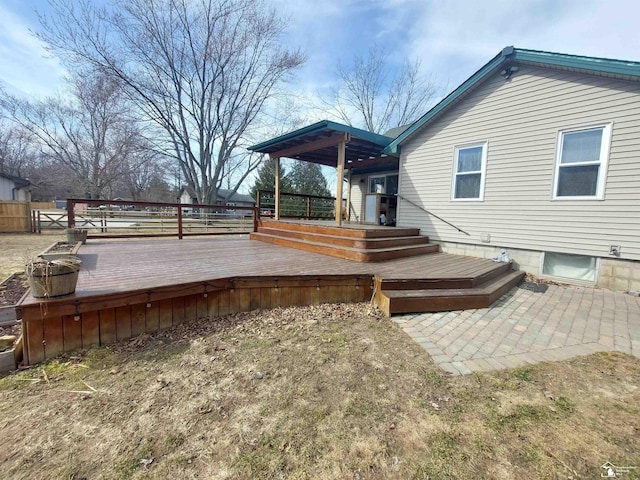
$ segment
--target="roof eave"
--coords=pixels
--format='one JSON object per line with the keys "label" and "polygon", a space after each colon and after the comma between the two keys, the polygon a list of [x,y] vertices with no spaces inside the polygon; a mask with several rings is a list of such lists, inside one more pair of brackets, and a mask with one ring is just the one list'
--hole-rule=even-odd
{"label": "roof eave", "polygon": [[569,68],[586,71],[606,73],[634,77],[640,77],[640,63],[620,60],[562,54],[557,53],[506,47],[497,55],[424,115],[408,128],[385,148],[383,153],[394,155],[398,155],[401,143],[405,141],[434,117],[451,105],[457,99],[483,80],[506,61],[517,61]]}
{"label": "roof eave", "polygon": [[247,149],[251,151],[262,152],[280,143],[286,142],[312,133],[318,131],[328,129],[344,133],[348,133],[354,137],[378,145],[382,148],[386,147],[393,139],[393,138],[371,132],[335,122],[324,120],[271,139],[249,147]]}
{"label": "roof eave", "polygon": [[385,148],[383,153],[395,155],[399,154],[399,145],[406,139],[412,135],[433,117],[445,109],[459,97],[479,83],[509,57],[505,53],[506,48],[497,55],[442,100],[424,115],[415,122]]}
{"label": "roof eave", "polygon": [[636,77],[640,75],[640,63],[628,61],[602,58],[563,54],[540,51],[520,49],[515,49],[513,58],[518,61],[536,63],[544,65],[557,66],[595,72],[608,73],[617,75],[634,76]]}

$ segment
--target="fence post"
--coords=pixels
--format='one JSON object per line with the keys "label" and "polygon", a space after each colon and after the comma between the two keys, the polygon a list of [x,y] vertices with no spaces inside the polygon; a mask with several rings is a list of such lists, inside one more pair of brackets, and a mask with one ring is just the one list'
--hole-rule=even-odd
{"label": "fence post", "polygon": [[68,228],[75,228],[75,214],[74,212],[75,208],[75,203],[73,200],[67,199],[67,210]]}
{"label": "fence post", "polygon": [[179,203],[177,206],[178,230],[178,238],[181,239],[183,238],[183,234],[182,215],[182,208]]}
{"label": "fence post", "polygon": [[306,215],[307,219],[310,219],[311,217],[311,197],[307,196],[306,202],[307,201],[306,211]]}
{"label": "fence post", "polygon": [[41,223],[40,210],[38,210],[37,215],[37,233],[41,234]]}

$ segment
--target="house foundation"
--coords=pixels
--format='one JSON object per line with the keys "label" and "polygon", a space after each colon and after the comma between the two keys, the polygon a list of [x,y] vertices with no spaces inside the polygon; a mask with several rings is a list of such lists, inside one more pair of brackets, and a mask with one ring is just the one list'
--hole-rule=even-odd
{"label": "house foundation", "polygon": [[628,292],[640,292],[640,262],[614,258],[599,258],[595,282],[588,282],[566,278],[548,277],[542,273],[542,251],[517,249],[505,247],[458,243],[454,242],[433,242],[439,244],[442,252],[452,254],[484,258],[490,259],[497,255],[503,249],[507,250],[512,261],[514,269],[524,271],[538,277],[558,280],[569,284],[582,285],[592,285],[612,290]]}

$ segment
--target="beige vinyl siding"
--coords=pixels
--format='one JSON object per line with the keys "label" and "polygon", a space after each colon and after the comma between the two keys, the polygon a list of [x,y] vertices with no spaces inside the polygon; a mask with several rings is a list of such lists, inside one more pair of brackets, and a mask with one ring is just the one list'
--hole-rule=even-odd
{"label": "beige vinyl siding", "polygon": [[[400,194],[468,232],[469,237],[405,202],[400,202],[398,225],[418,227],[433,240],[480,244],[483,232],[491,235],[489,246],[569,253],[608,257],[609,245],[622,245],[622,258],[640,261],[640,84],[558,70],[522,66],[508,81],[496,73],[422,129],[401,146],[400,177]],[[611,124],[611,144],[605,180],[604,200],[552,200],[557,145],[559,130]],[[451,201],[454,150],[457,145],[488,142],[484,201]]]}
{"label": "beige vinyl siding", "polygon": [[[363,205],[366,186],[367,176],[358,176],[354,175],[351,179],[352,184],[351,189],[351,216],[350,221],[355,222],[362,222],[364,218]],[[364,180],[363,184],[360,180]]]}

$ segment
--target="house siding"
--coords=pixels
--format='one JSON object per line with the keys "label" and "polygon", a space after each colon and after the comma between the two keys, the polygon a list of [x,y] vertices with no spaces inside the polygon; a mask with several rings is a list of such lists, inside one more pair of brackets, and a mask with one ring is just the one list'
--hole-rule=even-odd
{"label": "house siding", "polygon": [[[496,73],[401,145],[400,178],[400,194],[468,232],[468,237],[404,201],[400,203],[398,225],[418,228],[435,241],[537,251],[546,251],[608,257],[610,245],[621,245],[621,259],[640,261],[640,84],[558,70],[523,65],[508,81]],[[563,130],[611,123],[612,133],[603,200],[552,200],[558,133]],[[451,201],[454,150],[456,146],[476,142],[488,142],[484,201]],[[481,242],[482,235],[490,234],[490,242]]]}
{"label": "house siding", "polygon": [[0,177],[0,200],[7,201],[18,201],[27,202],[31,201],[31,192],[25,188],[13,190],[17,187],[13,180],[4,177]]}
{"label": "house siding", "polygon": [[0,178],[0,200],[11,201],[15,200],[13,197],[13,189],[16,185],[11,180],[1,177]]}
{"label": "house siding", "polygon": [[[366,186],[367,175],[353,175],[351,178],[351,192],[350,203],[351,207],[349,220],[352,222],[362,222],[364,219],[363,203]],[[364,180],[363,184],[360,180]]]}

